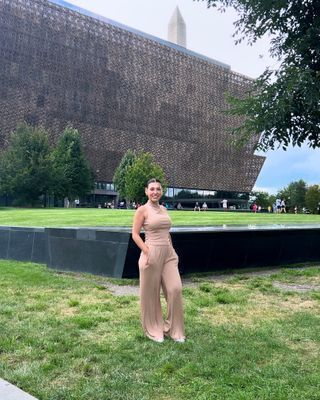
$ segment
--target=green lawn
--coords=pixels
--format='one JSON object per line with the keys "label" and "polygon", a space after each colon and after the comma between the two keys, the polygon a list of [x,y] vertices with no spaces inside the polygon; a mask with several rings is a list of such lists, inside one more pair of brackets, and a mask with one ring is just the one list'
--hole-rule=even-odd
{"label": "green lawn", "polygon": [[[63,209],[59,208],[45,209],[0,208],[0,225],[21,226],[44,226],[48,227],[57,226],[131,226],[133,217],[134,211],[130,210],[119,210],[97,209],[84,208],[76,209]],[[303,223],[320,224],[320,215],[290,214],[243,213],[231,212],[217,212],[169,211],[175,226],[195,225],[200,226],[228,225],[251,224],[282,224]]]}
{"label": "green lawn", "polygon": [[197,286],[184,288],[187,343],[179,344],[167,339],[161,344],[152,342],[143,336],[140,325],[138,296],[114,296],[105,288],[106,278],[85,275],[61,274],[36,264],[0,261],[0,376],[13,383],[42,400],[256,400],[318,400],[320,391],[320,291],[297,292],[275,288],[272,283],[320,285],[320,268],[315,266],[304,269],[285,268],[269,277],[246,276],[239,274],[224,281],[213,281],[203,276],[194,280]]}

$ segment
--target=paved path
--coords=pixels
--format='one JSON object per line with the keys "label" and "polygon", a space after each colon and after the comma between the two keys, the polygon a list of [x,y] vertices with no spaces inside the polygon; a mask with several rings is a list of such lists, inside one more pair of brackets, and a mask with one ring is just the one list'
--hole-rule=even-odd
{"label": "paved path", "polygon": [[[118,285],[111,282],[102,283],[102,285],[100,281],[99,285],[105,286],[109,290],[110,290],[113,295],[118,296],[130,295],[139,296],[139,286],[133,285]],[[207,275],[203,277],[204,280],[211,281],[223,281],[231,278],[234,276],[239,276],[234,273],[228,274],[217,274]],[[263,270],[259,271],[245,272],[241,273],[241,276],[269,276],[275,273],[280,271],[280,269],[274,269],[270,270]],[[182,275],[182,281],[183,287],[198,287],[200,283],[195,282],[191,279],[185,278]]]}
{"label": "paved path", "polygon": [[0,400],[37,400],[36,398],[26,393],[15,386],[4,380],[0,379]]}
{"label": "paved path", "polygon": [[[240,271],[236,273],[224,274],[215,274],[203,276],[203,279],[209,281],[224,281],[231,278],[235,276],[262,277],[267,277],[271,275],[281,271],[278,267],[270,270],[263,270],[243,272]],[[117,285],[111,282],[102,283],[102,286],[105,286],[113,295],[118,296],[123,296],[128,295],[139,296],[139,286],[131,285]],[[274,287],[284,290],[301,292],[305,292],[313,290],[320,290],[320,286],[311,284],[299,284],[283,283],[274,281],[273,284]],[[183,287],[199,287],[199,282],[195,282],[191,279],[182,278]],[[304,269],[303,267],[299,269]]]}

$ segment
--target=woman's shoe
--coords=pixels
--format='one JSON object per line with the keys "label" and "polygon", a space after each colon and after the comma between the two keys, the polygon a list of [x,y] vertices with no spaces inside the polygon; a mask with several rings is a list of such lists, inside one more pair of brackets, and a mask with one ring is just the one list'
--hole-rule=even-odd
{"label": "woman's shoe", "polygon": [[160,343],[164,342],[164,338],[155,338],[154,341]]}
{"label": "woman's shoe", "polygon": [[150,338],[151,340],[156,342],[159,343],[163,343],[164,342],[164,338],[162,337],[163,338],[159,337],[161,338]]}

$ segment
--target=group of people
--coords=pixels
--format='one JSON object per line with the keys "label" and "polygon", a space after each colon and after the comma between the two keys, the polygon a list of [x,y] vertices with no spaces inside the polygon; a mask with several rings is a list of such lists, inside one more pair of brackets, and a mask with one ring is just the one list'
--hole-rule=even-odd
{"label": "group of people", "polygon": [[104,204],[104,208],[110,209],[114,209],[115,205],[114,206],[114,201],[110,201],[112,202],[105,202]]}
{"label": "group of people", "polygon": [[276,200],[273,208],[275,213],[286,213],[286,203],[284,198],[277,198]]}
{"label": "group of people", "polygon": [[206,211],[208,210],[208,206],[206,202],[203,203],[201,207],[200,206],[198,202],[195,203],[194,211]]}
{"label": "group of people", "polygon": [[257,203],[253,203],[251,207],[251,208],[254,213],[260,212],[261,210],[261,206],[256,204]]}
{"label": "group of people", "polygon": [[[267,208],[268,212],[271,213],[271,212],[276,213],[286,213],[286,204],[285,199],[283,199],[277,198],[275,202],[271,208],[270,204]],[[250,207],[254,213],[262,211],[261,210],[261,206],[256,204],[255,201]],[[295,213],[297,213],[297,207],[295,207],[294,210]]]}

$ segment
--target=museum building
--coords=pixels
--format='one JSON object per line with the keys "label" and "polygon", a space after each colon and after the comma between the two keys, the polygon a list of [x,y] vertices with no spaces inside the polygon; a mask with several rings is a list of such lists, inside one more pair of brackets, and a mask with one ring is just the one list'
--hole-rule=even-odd
{"label": "museum building", "polygon": [[238,149],[231,144],[230,129],[240,124],[240,119],[227,113],[226,93],[242,97],[250,90],[252,79],[232,71],[228,65],[186,49],[186,27],[179,10],[175,10],[169,24],[167,41],[133,29],[60,0],[0,0],[0,110],[0,148],[4,148],[11,132],[23,121],[44,127],[50,133],[50,140],[54,143],[69,123],[80,131],[86,155],[96,175],[96,188],[90,199],[96,203],[103,203],[115,198],[116,192],[112,181],[115,170],[127,149],[151,152],[156,160],[164,169],[169,185],[166,198],[170,202],[180,202],[187,207],[193,207],[195,201],[206,201],[210,208],[221,207],[222,199],[228,199],[230,207],[247,208],[249,195],[266,158],[254,154],[254,148],[257,138],[253,138],[245,147]]}

